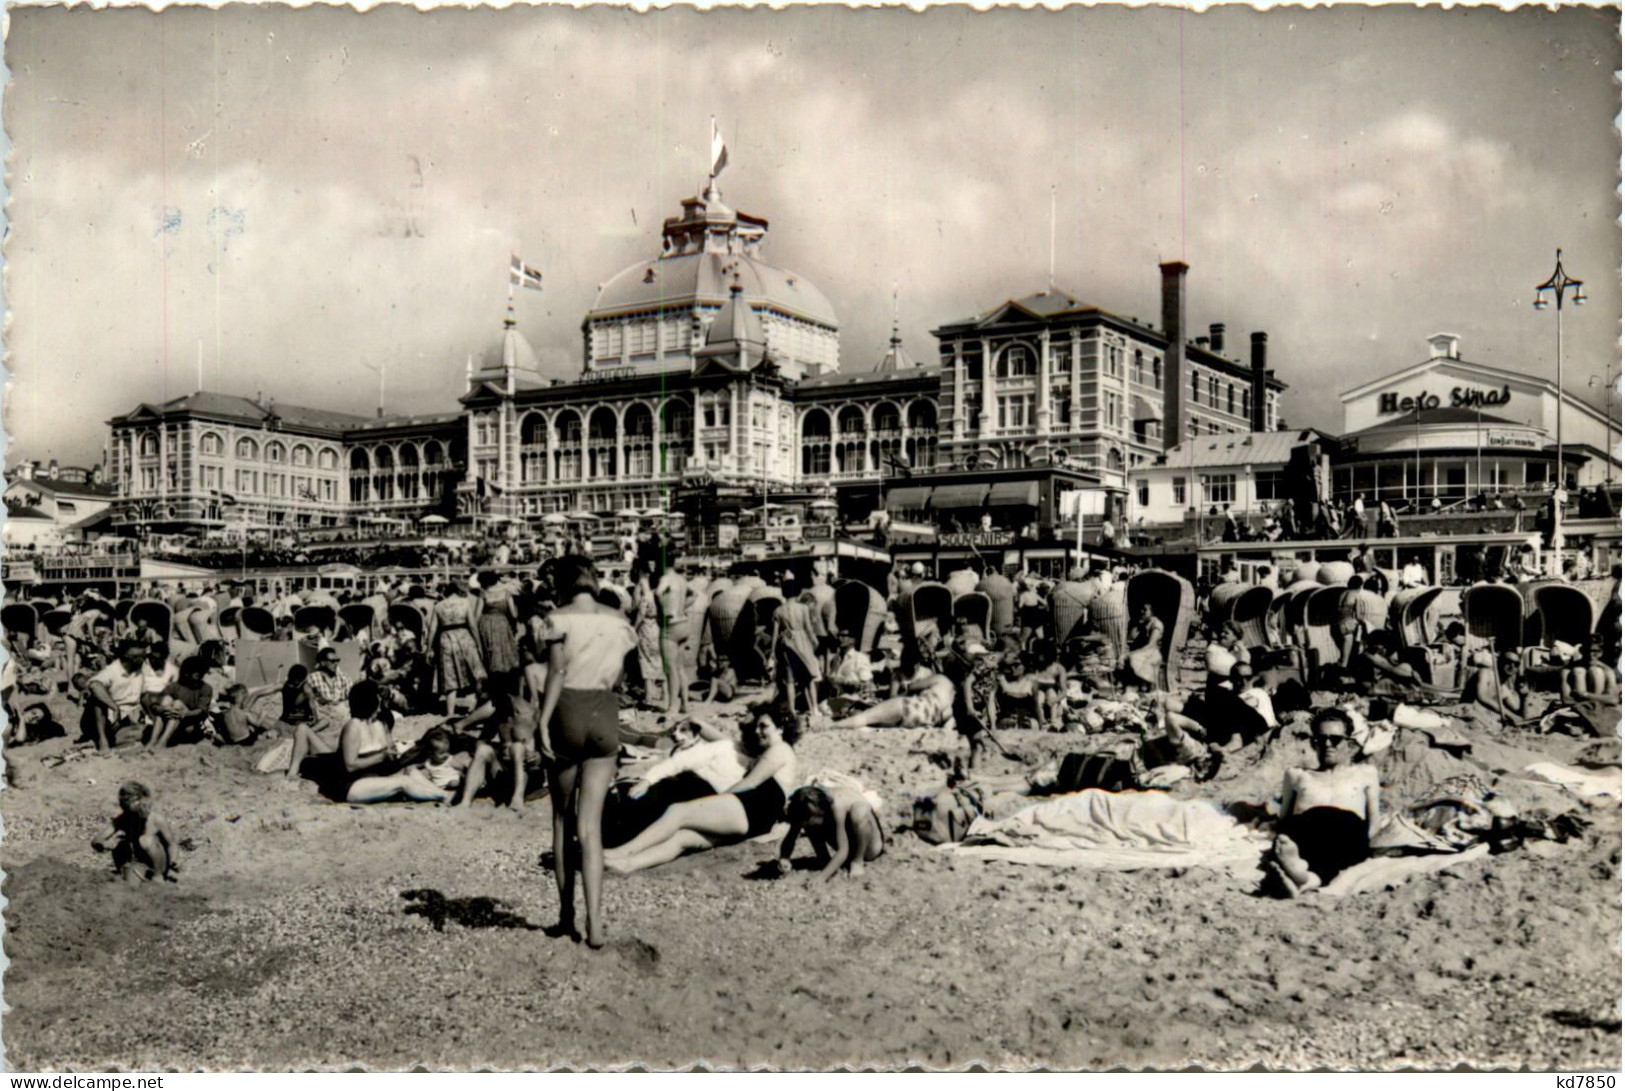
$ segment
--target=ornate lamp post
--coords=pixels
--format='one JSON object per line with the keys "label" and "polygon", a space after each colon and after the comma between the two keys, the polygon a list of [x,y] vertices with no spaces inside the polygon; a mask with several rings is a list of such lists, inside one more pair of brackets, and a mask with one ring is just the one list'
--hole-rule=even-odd
{"label": "ornate lamp post", "polygon": [[1562,517],[1566,493],[1566,471],[1564,461],[1563,428],[1564,387],[1563,382],[1563,305],[1571,290],[1574,306],[1584,305],[1583,282],[1568,276],[1561,262],[1561,249],[1557,249],[1557,264],[1550,277],[1536,288],[1535,309],[1544,311],[1555,302],[1557,317],[1557,380],[1558,396],[1556,422],[1557,474],[1553,495],[1552,544],[1550,567],[1552,576],[1561,576]]}

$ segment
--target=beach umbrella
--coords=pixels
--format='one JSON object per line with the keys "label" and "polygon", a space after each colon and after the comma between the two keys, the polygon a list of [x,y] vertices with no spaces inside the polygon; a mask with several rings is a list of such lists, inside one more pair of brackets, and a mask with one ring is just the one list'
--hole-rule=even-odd
{"label": "beach umbrella", "polygon": [[827,510],[839,508],[837,502],[833,500],[821,498],[812,502],[810,507],[814,509]]}
{"label": "beach umbrella", "polygon": [[593,513],[580,510],[569,512],[569,519],[581,521],[597,521],[599,517]]}
{"label": "beach umbrella", "polygon": [[436,514],[432,514],[421,518],[420,523],[424,525],[445,525],[449,523],[449,519],[444,516]]}
{"label": "beach umbrella", "polygon": [[562,513],[555,512],[543,516],[542,523],[549,525],[561,525],[567,523],[570,517]]}
{"label": "beach umbrella", "polygon": [[616,512],[616,518],[641,518],[643,513],[635,509],[628,508]]}
{"label": "beach umbrella", "polygon": [[659,508],[650,508],[641,513],[646,517],[663,517],[672,514],[665,509]]}

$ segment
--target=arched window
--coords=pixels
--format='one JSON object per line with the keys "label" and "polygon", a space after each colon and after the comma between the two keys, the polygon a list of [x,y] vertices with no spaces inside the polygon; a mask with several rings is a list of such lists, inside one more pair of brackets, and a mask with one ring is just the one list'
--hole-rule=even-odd
{"label": "arched window", "polygon": [[581,480],[583,464],[582,422],[579,413],[573,410],[564,410],[557,415],[554,422],[555,448],[555,461],[554,480]]}
{"label": "arched window", "polygon": [[393,475],[395,461],[392,450],[388,445],[377,449],[374,455],[375,474],[374,475],[376,500],[389,501],[395,498]]}
{"label": "arched window", "polygon": [[998,358],[996,374],[998,378],[1010,378],[1029,377],[1036,374],[1036,367],[1033,355],[1026,346],[1017,344],[1008,347]]}
{"label": "arched window", "polygon": [[416,499],[419,494],[419,462],[417,450],[413,444],[404,443],[400,451],[399,470],[397,474],[397,487],[399,496],[403,499]]}
{"label": "arched window", "polygon": [[246,437],[239,439],[236,445],[236,457],[240,460],[257,460],[259,456],[259,449],[254,440]]}
{"label": "arched window", "polygon": [[861,434],[867,430],[863,412],[855,406],[846,406],[838,414],[838,429],[843,435],[850,434]]}
{"label": "arched window", "polygon": [[674,398],[665,403],[661,409],[660,461],[657,466],[660,473],[677,473],[682,471],[692,453],[694,434],[694,418],[692,406],[685,400]]}
{"label": "arched window", "polygon": [[654,421],[652,412],[646,405],[637,404],[628,408],[623,419],[624,446],[623,463],[626,475],[642,477],[650,476],[653,468]]}
{"label": "arched window", "polygon": [[355,503],[367,502],[371,497],[370,481],[371,465],[367,452],[363,449],[357,448],[352,451],[350,458],[351,473],[350,478],[350,500]]}
{"label": "arched window", "polygon": [[802,472],[807,475],[828,475],[831,471],[831,422],[827,410],[815,408],[808,411],[802,421]]}
{"label": "arched window", "polygon": [[588,437],[589,477],[594,479],[615,477],[617,462],[614,449],[617,430],[616,412],[607,406],[601,406],[594,410],[589,420]]}
{"label": "arched window", "polygon": [[157,435],[149,432],[142,435],[140,439],[140,456],[145,457],[155,457],[159,455],[160,443]]}
{"label": "arched window", "polygon": [[307,467],[311,464],[312,456],[311,448],[303,444],[298,444],[292,448],[292,465],[299,467]]}
{"label": "arched window", "polygon": [[318,455],[318,467],[323,470],[333,470],[337,468],[338,464],[338,454],[334,449],[328,448],[323,448]]}
{"label": "arched window", "polygon": [[448,468],[447,464],[448,460],[443,448],[439,441],[431,440],[424,443],[423,454],[424,490],[426,496],[432,498],[440,495],[442,475]]}
{"label": "arched window", "polygon": [[267,462],[280,464],[286,461],[286,448],[281,442],[272,442],[266,445],[265,452],[265,457]]}
{"label": "arched window", "polygon": [[218,433],[210,432],[204,432],[201,437],[199,443],[200,454],[207,456],[221,456],[224,451],[224,441]]}
{"label": "arched window", "polygon": [[890,402],[882,401],[873,408],[873,428],[877,432],[897,431],[901,426],[901,416],[897,406]]}

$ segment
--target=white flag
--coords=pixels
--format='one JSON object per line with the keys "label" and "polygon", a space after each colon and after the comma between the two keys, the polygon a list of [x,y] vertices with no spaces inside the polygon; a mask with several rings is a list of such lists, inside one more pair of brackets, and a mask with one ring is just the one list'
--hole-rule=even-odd
{"label": "white flag", "polygon": [[542,274],[539,270],[524,264],[517,255],[511,255],[510,264],[510,286],[539,290],[543,288]]}
{"label": "white flag", "polygon": [[723,170],[727,163],[727,149],[714,115],[711,119],[711,164],[710,175],[713,179]]}

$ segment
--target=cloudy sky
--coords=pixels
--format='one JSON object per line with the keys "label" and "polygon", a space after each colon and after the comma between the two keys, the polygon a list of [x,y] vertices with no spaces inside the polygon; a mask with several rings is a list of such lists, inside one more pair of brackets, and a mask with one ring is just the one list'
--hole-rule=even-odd
{"label": "cloudy sky", "polygon": [[1189,262],[1192,323],[1227,322],[1233,345],[1267,329],[1292,422],[1340,428],[1337,391],[1425,357],[1426,335],[1458,332],[1468,359],[1554,376],[1554,321],[1529,306],[1558,246],[1595,301],[1567,320],[1567,381],[1577,390],[1619,360],[1617,12],[1386,8],[1269,12],[1106,9],[999,13],[818,10],[636,13],[611,10],[405,11],[12,9],[4,119],[13,144],[8,267],[9,457],[98,458],[109,415],[192,391],[207,388],[369,413],[384,365],[390,410],[448,410],[461,390],[466,357],[497,349],[510,250],[546,272],[546,292],[521,295],[520,325],[553,376],[580,370],[580,320],[604,280],[658,252],[658,224],[705,181],[709,115],[718,116],[731,147],[723,198],[772,222],[765,256],[823,287],[842,321],[842,368],[866,371],[883,355],[897,286],[904,343],[920,359],[934,356],[933,326],[1043,287],[1049,278],[1053,190],[1057,286],[1121,314],[1156,319],[1159,259]]}

